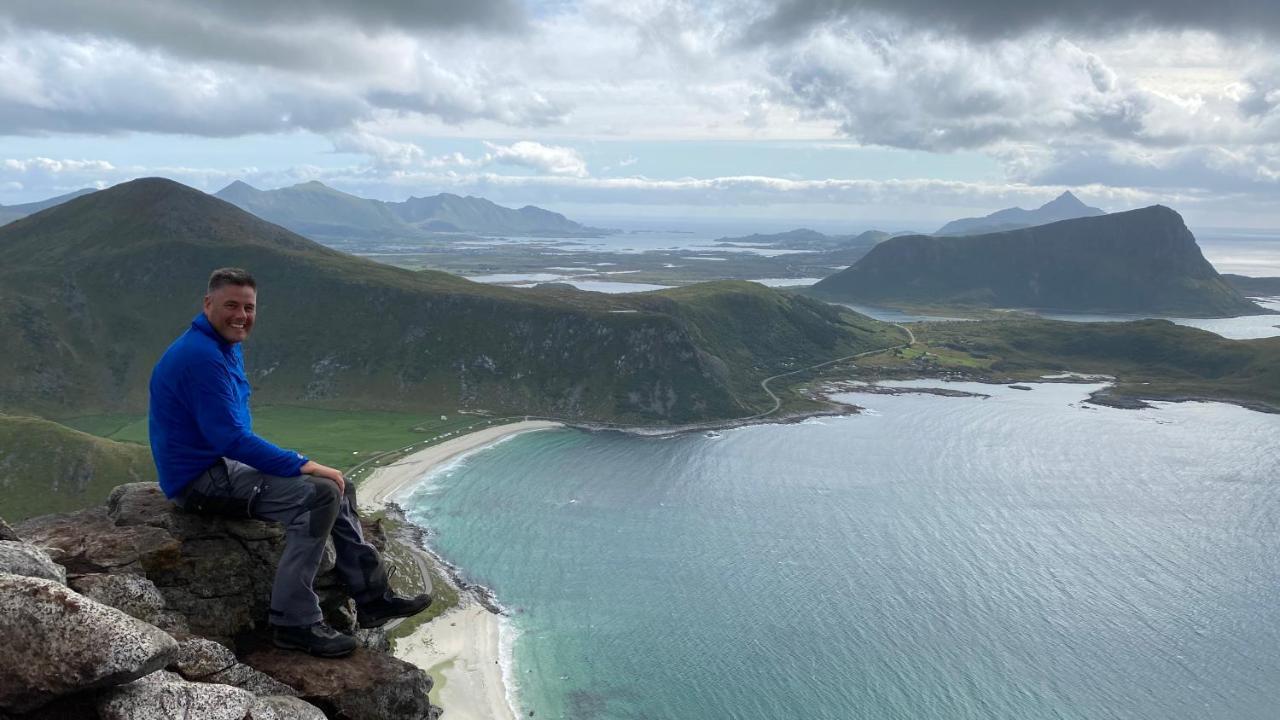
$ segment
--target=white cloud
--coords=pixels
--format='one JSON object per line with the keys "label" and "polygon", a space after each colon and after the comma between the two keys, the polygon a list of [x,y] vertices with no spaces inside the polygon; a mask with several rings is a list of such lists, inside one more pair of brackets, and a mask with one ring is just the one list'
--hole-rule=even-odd
{"label": "white cloud", "polygon": [[491,151],[485,157],[486,164],[497,163],[521,166],[560,176],[587,177],[588,173],[585,161],[576,150],[566,147],[545,145],[531,141],[520,141],[507,146],[485,142],[486,147]]}

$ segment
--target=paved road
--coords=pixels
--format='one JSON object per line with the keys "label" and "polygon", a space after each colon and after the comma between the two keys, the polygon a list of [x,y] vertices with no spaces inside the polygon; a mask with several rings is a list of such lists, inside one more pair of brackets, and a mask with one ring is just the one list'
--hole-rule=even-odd
{"label": "paved road", "polygon": [[777,411],[781,406],[781,399],[767,386],[771,381],[779,378],[866,356],[908,347],[916,343],[916,339],[911,329],[903,325],[894,323],[894,326],[904,331],[907,335],[909,340],[907,344],[867,351],[817,364],[803,368],[775,375],[761,381],[760,386],[774,401],[773,407],[768,410],[743,419],[744,420],[752,420],[765,417]]}

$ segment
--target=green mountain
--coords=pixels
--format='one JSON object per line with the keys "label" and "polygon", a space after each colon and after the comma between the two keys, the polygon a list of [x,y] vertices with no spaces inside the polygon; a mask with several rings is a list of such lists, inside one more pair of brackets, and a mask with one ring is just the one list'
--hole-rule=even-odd
{"label": "green mountain", "polygon": [[196,190],[164,179],[143,179],[88,195],[0,228],[0,330],[6,338],[0,357],[8,371],[0,376],[0,409],[55,418],[85,414],[145,411],[147,381],[155,360],[197,313],[209,270],[230,265],[250,268],[260,280],[259,322],[245,349],[256,402],[338,408],[405,410],[481,408],[497,412],[650,422],[684,421],[745,415],[769,402],[757,382],[776,372],[900,341],[896,329],[809,299],[786,296],[751,283],[727,282],[663,293],[622,296],[495,287],[432,271],[413,272],[338,253]]}
{"label": "green mountain", "polygon": [[40,514],[69,511],[104,502],[113,487],[124,482],[154,481],[156,476],[149,449],[141,445],[116,442],[86,434],[44,419],[0,414],[0,490],[3,494],[2,513],[5,519],[15,521]]}
{"label": "green mountain", "polygon": [[998,232],[1046,224],[1063,220],[1103,215],[1103,210],[1085,205],[1070,192],[1064,192],[1058,197],[1034,210],[1027,210],[1015,207],[1001,210],[980,218],[965,218],[949,222],[937,231],[934,235],[965,235]]}
{"label": "green mountain", "polygon": [[1063,221],[1040,226],[991,234],[943,237],[921,235],[896,237],[879,244],[852,266],[812,286],[811,295],[830,299],[874,304],[962,306],[1047,309],[1086,312],[1146,313],[1191,316],[1230,316],[1267,313],[1231,287],[1203,257],[1193,236],[1177,213],[1160,205],[1132,211]]}
{"label": "green mountain", "polygon": [[94,189],[82,189],[70,193],[40,201],[8,206],[0,206],[0,226],[26,216],[57,205],[78,197],[94,192]]}
{"label": "green mountain", "polygon": [[259,190],[237,180],[214,195],[267,220],[308,236],[356,238],[415,237],[431,233],[464,233],[506,235],[594,236],[609,232],[576,223],[559,214],[531,206],[514,210],[500,206],[482,198],[443,194],[395,203],[363,198],[336,190],[316,181],[268,191]]}

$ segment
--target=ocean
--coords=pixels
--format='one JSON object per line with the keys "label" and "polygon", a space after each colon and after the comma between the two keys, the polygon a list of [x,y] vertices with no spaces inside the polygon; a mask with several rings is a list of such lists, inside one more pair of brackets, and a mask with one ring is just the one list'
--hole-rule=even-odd
{"label": "ocean", "polygon": [[864,414],[661,438],[557,429],[521,435],[434,472],[404,501],[413,519],[432,530],[432,546],[494,592],[509,611],[505,631],[517,710],[541,718],[928,720],[1269,719],[1280,711],[1280,417],[1213,403],[1162,404],[1152,410],[1118,410],[1081,402],[1098,385],[1042,384],[1029,391],[977,384],[950,385],[991,397],[851,395]]}

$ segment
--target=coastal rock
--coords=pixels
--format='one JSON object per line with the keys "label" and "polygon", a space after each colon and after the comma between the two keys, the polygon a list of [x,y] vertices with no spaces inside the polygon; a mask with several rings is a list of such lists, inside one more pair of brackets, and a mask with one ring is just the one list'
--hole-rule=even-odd
{"label": "coastal rock", "polygon": [[433,710],[427,698],[432,685],[432,679],[419,668],[388,655],[359,649],[349,657],[338,660],[317,658],[279,649],[262,642],[241,654],[245,663],[296,689],[304,700],[320,708],[333,720],[382,720],[386,718],[431,718]]}
{"label": "coastal rock", "polygon": [[125,683],[164,667],[178,651],[177,643],[163,631],[79,594],[55,581],[0,573],[0,637],[4,638],[9,651],[0,655],[0,710],[23,713],[37,708],[62,695],[86,689]]}
{"label": "coastal rock", "polygon": [[21,541],[21,539],[9,524],[2,518],[0,518],[0,541]]}
{"label": "coastal rock", "polygon": [[71,573],[128,572],[147,574],[148,570],[170,566],[177,562],[182,547],[169,533],[154,527],[117,527],[109,517],[105,508],[98,507],[72,513],[45,516],[26,521],[17,530],[31,542],[49,550],[51,557]]}
{"label": "coastal rock", "polygon": [[64,584],[66,583],[66,569],[52,561],[49,555],[34,545],[18,541],[0,540],[0,572],[45,579]]}
{"label": "coastal rock", "polygon": [[[284,546],[284,529],[280,524],[249,519],[240,520],[186,513],[166,499],[156,483],[129,483],[113,489],[105,508],[94,508],[74,513],[41,517],[25,522],[19,530],[33,541],[49,548],[53,559],[64,564],[73,575],[135,574],[151,582],[163,599],[167,616],[153,616],[154,621],[168,629],[226,641],[265,623],[274,573]],[[340,627],[350,627],[353,622],[346,596],[332,571],[337,556],[329,542],[316,583],[327,618]],[[137,599],[154,610],[155,597]],[[185,619],[185,624],[174,619],[173,613]]]}
{"label": "coastal rock", "polygon": [[230,649],[218,643],[202,638],[192,638],[180,642],[178,653],[168,669],[178,673],[188,680],[197,680],[232,667],[238,663],[236,656]]}
{"label": "coastal rock", "polygon": [[165,600],[153,583],[142,575],[94,573],[72,577],[69,584],[76,591],[99,602],[117,609],[135,618],[154,624],[165,615]]}
{"label": "coastal rock", "polygon": [[97,709],[101,720],[168,720],[172,718],[200,718],[204,720],[243,720],[254,716],[250,713],[258,703],[256,697],[246,691],[230,686],[207,683],[193,683],[185,681],[178,675],[164,671],[159,671],[105,693],[98,702]]}
{"label": "coastal rock", "polygon": [[201,679],[202,682],[218,683],[238,687],[257,696],[297,696],[298,692],[293,688],[245,664],[238,663],[228,668],[212,674]]}
{"label": "coastal rock", "polygon": [[[269,709],[278,720],[326,720],[324,713],[318,708],[296,697],[283,696],[259,698],[258,707]],[[254,719],[259,720],[258,711],[255,711]],[[265,712],[261,717],[268,718]]]}

